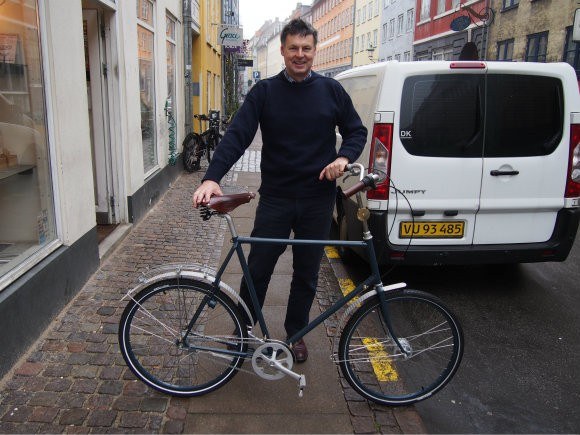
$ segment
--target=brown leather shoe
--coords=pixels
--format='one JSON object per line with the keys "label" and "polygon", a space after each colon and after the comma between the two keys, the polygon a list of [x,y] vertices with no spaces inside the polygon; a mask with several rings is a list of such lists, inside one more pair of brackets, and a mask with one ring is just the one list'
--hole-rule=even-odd
{"label": "brown leather shoe", "polygon": [[306,361],[308,357],[308,351],[305,343],[303,339],[301,339],[292,345],[292,349],[294,354],[295,360],[297,363],[301,363]]}

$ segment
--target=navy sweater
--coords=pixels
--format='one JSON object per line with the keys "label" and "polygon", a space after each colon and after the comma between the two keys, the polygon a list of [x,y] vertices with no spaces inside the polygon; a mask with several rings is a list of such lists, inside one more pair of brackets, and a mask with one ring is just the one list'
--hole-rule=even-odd
{"label": "navy sweater", "polygon": [[[356,160],[365,146],[367,132],[347,93],[337,81],[313,72],[311,77],[303,82],[290,83],[282,73],[260,81],[251,89],[215,152],[204,178],[218,182],[238,160],[252,141],[259,125],[261,130],[263,143],[261,161],[262,184],[258,191],[264,195],[273,195],[291,198],[334,194],[335,182],[317,179],[323,168],[340,156],[346,157],[351,163]],[[337,125],[343,141],[337,154],[335,129]]]}

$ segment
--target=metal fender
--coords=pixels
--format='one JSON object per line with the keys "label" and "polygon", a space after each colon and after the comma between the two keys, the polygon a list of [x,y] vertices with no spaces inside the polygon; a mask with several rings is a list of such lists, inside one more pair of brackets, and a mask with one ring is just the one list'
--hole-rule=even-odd
{"label": "metal fender", "polygon": [[[128,298],[132,298],[132,295],[140,291],[151,284],[170,279],[190,279],[200,281],[208,284],[213,285],[216,280],[217,273],[213,268],[198,264],[192,263],[190,264],[167,264],[144,270],[138,280],[139,284],[128,291],[121,300]],[[255,321],[249,309],[237,292],[221,280],[218,287],[242,307],[244,311],[254,325]]]}
{"label": "metal fender", "polygon": [[352,300],[340,318],[332,341],[333,358],[337,363],[338,359],[338,341],[342,333],[345,324],[355,310],[361,307],[365,301],[374,296],[380,291],[387,292],[392,291],[406,287],[406,283],[396,283],[388,286],[378,285],[371,290]]}

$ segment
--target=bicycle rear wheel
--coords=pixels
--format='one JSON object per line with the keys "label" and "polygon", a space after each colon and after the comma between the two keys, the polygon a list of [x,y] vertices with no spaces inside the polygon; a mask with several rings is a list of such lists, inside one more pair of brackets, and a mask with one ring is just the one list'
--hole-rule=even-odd
{"label": "bicycle rear wheel", "polygon": [[[244,359],[240,354],[247,352],[247,328],[241,320],[237,306],[224,292],[213,290],[207,283],[186,279],[176,279],[151,284],[132,298],[121,316],[118,335],[121,352],[129,368],[141,380],[156,390],[175,396],[197,396],[213,391],[226,383],[236,374]],[[191,330],[188,336],[183,338],[189,325]]]}
{"label": "bicycle rear wheel", "polygon": [[204,152],[200,145],[201,141],[199,137],[196,133],[189,133],[186,137],[183,142],[183,147],[182,156],[184,167],[188,172],[193,172],[200,169],[200,165],[201,155]]}
{"label": "bicycle rear wheel", "polygon": [[453,377],[459,366],[463,351],[463,336],[459,323],[439,299],[426,293],[413,290],[407,290],[391,295],[387,295],[387,309],[393,330],[402,346],[408,352],[402,352],[391,336],[382,315],[378,296],[372,297],[356,310],[345,326],[339,344],[339,354],[341,371],[354,389],[365,398],[384,405],[405,405],[424,400],[439,390]]}

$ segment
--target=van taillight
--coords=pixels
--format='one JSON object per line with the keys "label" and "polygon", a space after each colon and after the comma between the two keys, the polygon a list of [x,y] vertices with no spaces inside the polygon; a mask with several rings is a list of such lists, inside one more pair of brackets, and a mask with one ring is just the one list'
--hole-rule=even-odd
{"label": "van taillight", "polygon": [[571,125],[570,149],[568,169],[567,179],[565,193],[565,198],[573,198],[580,197],[580,123]]}
{"label": "van taillight", "polygon": [[372,190],[367,191],[367,199],[385,200],[389,198],[390,166],[391,163],[393,124],[378,123],[374,125],[369,158],[369,171],[375,170],[386,176],[383,182],[377,183],[377,188]]}

